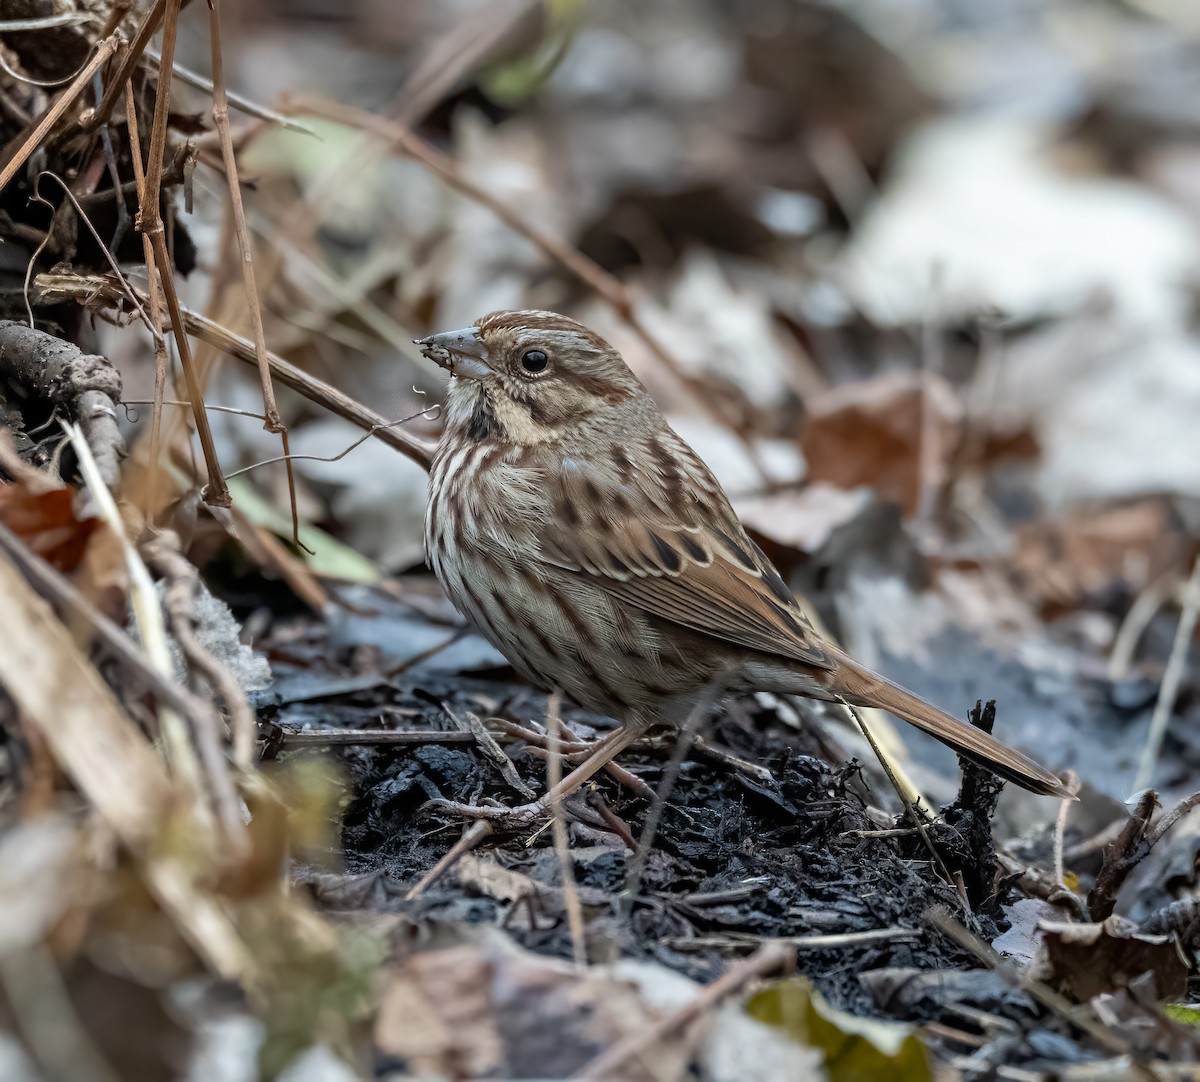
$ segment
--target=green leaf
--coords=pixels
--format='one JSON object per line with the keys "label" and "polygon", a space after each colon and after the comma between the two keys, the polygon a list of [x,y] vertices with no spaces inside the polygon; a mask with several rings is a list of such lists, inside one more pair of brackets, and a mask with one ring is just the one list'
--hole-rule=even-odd
{"label": "green leaf", "polygon": [[1172,1020],[1189,1026],[1200,1026],[1200,1005],[1175,1003],[1163,1004],[1163,1012]]}
{"label": "green leaf", "polygon": [[[327,578],[367,584],[377,583],[381,578],[381,573],[375,564],[355,550],[314,526],[302,522],[300,532],[301,540],[313,552],[300,554],[314,574]],[[238,507],[251,522],[290,540],[292,533],[291,521],[289,516],[266,501],[252,484],[242,478],[236,478],[229,482],[230,491]]]}
{"label": "green leaf", "polygon": [[890,1082],[933,1082],[931,1057],[911,1026],[858,1017],[831,1007],[807,980],[798,979],[771,985],[753,996],[747,1005],[748,1012],[757,1019],[782,1031],[802,1045],[822,1051],[825,1057],[824,1068],[831,1082],[874,1082],[885,1077]]}

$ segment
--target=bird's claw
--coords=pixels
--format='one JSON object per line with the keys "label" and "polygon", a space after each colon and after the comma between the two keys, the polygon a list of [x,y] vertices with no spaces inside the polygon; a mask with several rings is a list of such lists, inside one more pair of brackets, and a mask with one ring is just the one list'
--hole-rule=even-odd
{"label": "bird's claw", "polygon": [[535,801],[515,807],[493,807],[473,805],[441,798],[436,798],[426,802],[425,809],[429,811],[436,811],[462,818],[488,821],[503,829],[522,830],[534,825],[549,814],[542,800]]}

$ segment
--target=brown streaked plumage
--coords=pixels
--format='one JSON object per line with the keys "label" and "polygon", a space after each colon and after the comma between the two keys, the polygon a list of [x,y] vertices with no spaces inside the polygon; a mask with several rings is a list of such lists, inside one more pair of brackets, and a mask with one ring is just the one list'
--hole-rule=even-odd
{"label": "brown streaked plumage", "polygon": [[[745,532],[717,481],[696,454],[668,425],[649,395],[610,344],[570,318],[541,310],[486,315],[473,327],[420,340],[422,352],[452,372],[444,431],[434,458],[426,523],[427,558],[452,601],[526,678],[543,687],[558,687],[582,706],[623,720],[628,732],[602,749],[613,754],[651,721],[680,722],[716,681],[729,691],[765,690],[883,708],[912,723],[982,765],[1036,793],[1067,795],[1060,781],[1027,757],[872,672],[817,635],[775,568]],[[563,794],[608,760],[599,752],[565,781]]]}

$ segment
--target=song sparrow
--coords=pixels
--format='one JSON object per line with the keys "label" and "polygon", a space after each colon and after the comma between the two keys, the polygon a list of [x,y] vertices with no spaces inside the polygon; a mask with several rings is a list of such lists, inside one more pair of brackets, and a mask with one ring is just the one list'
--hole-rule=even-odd
{"label": "song sparrow", "polygon": [[[557,687],[582,706],[625,722],[553,791],[523,810],[531,816],[580,785],[655,721],[680,722],[715,682],[728,692],[760,690],[880,707],[910,722],[974,761],[1038,794],[1068,795],[1058,778],[1023,755],[853,661],[812,629],[781,576],[744,530],[712,472],[666,422],[643,386],[608,342],[570,318],[541,310],[486,315],[473,327],[417,340],[424,354],[451,372],[443,433],[433,461],[425,529],[428,560],[452,602],[527,679],[544,688]],[[470,809],[475,815],[500,815],[493,809]]]}

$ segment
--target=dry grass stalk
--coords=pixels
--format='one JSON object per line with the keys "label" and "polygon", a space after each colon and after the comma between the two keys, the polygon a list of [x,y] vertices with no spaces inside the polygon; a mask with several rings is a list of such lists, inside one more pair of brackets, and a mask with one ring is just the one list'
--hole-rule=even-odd
{"label": "dry grass stalk", "polygon": [[1146,787],[1150,784],[1186,665],[1188,650],[1194,634],[1200,609],[1200,555],[1194,564],[1184,591],[1182,610],[1142,753],[1133,786],[1135,792]]}
{"label": "dry grass stalk", "polygon": [[251,331],[262,394],[266,430],[281,435],[288,490],[294,542],[301,547],[294,472],[291,459],[287,428],[281,420],[274,394],[259,298],[254,272],[252,247],[242,199],[235,152],[230,134],[228,101],[224,82],[220,32],[219,0],[209,0],[211,51],[213,78],[213,120],[220,142],[230,198],[231,211],[241,258],[242,273]]}
{"label": "dry grass stalk", "polygon": [[123,51],[120,62],[99,104],[85,125],[87,130],[94,131],[107,122],[119,98],[130,83],[134,71],[150,41],[162,22],[166,7],[166,0],[156,0],[154,4],[143,19],[129,47]]}
{"label": "dry grass stalk", "polygon": [[751,982],[781,968],[792,959],[793,952],[786,943],[767,943],[748,958],[733,965],[694,999],[644,1030],[619,1041],[603,1052],[572,1077],[578,1079],[610,1079],[623,1077],[622,1067],[662,1040],[681,1030],[727,997],[740,991]]}
{"label": "dry grass stalk", "polygon": [[[162,411],[169,366],[166,342],[162,332],[163,322],[163,301],[155,266],[153,247],[150,237],[143,231],[142,235],[143,255],[148,279],[148,298],[146,304],[149,310],[154,344],[155,374],[154,396],[149,437],[149,456],[147,488],[144,510],[152,527],[158,510],[157,491],[161,471],[160,454]],[[135,99],[132,84],[127,84],[125,93],[127,126],[136,187],[140,199],[145,187],[145,174],[141,157],[140,137]]]}
{"label": "dry grass stalk", "polygon": [[[552,839],[559,866],[565,907],[571,938],[574,963],[581,973],[587,966],[587,956],[584,920],[570,852],[565,816],[560,802],[556,801],[551,806]],[[556,689],[550,696],[547,709],[548,731],[547,783],[548,791],[552,791],[562,779],[560,742],[562,737],[561,714],[561,693]]]}
{"label": "dry grass stalk", "polygon": [[70,84],[55,100],[41,117],[9,144],[0,160],[0,190],[4,187],[16,174],[42,142],[53,127],[90,83],[93,75],[110,59],[120,45],[120,38],[113,34],[97,43],[95,53]]}
{"label": "dry grass stalk", "polygon": [[[197,433],[205,460],[208,478],[203,498],[212,506],[229,507],[231,500],[216,452],[210,425],[204,407],[203,394],[183,322],[161,215],[160,192],[165,153],[170,99],[170,79],[160,77],[156,96],[147,172],[143,183],[139,188],[139,228],[151,241],[155,263],[159,272],[184,375]],[[166,0],[163,24],[162,69],[170,72],[175,46],[180,0]]]}
{"label": "dry grass stalk", "polygon": [[166,824],[188,814],[177,805],[176,792],[158,756],[122,710],[96,669],[84,658],[69,632],[11,563],[0,561],[0,597],[5,598],[0,623],[0,681],[71,780],[120,841],[141,858],[148,885],[162,906],[215,972],[229,979],[251,981],[255,971],[254,961],[229,920],[212,897],[197,888],[191,863],[200,855],[216,851],[213,838],[199,822],[179,823],[180,835],[196,848],[188,864],[177,854],[154,849],[167,833]]}

